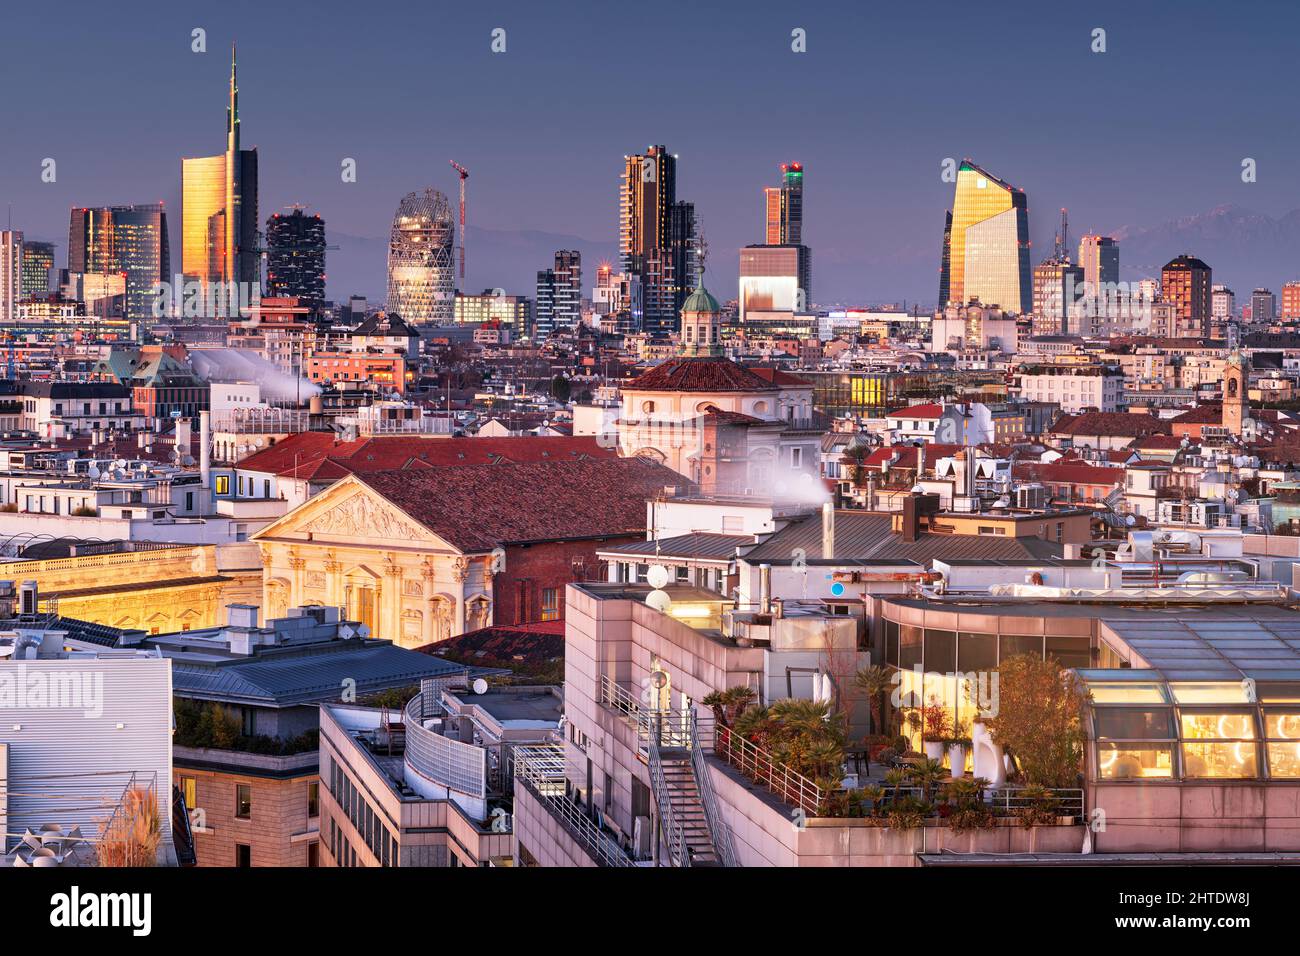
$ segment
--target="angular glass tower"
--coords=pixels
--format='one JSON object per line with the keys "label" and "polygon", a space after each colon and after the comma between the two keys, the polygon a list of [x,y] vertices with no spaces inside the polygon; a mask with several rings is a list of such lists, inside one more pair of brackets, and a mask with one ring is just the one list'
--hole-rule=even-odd
{"label": "angular glass tower", "polygon": [[126,317],[141,321],[152,318],[157,284],[170,281],[170,254],[167,219],[163,203],[103,207],[73,207],[70,216],[68,254],[68,271],[73,273],[126,275]]}
{"label": "angular glass tower", "polygon": [[451,325],[454,319],[455,273],[454,260],[454,220],[446,195],[429,187],[422,192],[411,192],[401,200],[393,221],[388,252],[388,278],[387,309],[411,324]]}
{"label": "angular glass tower", "polygon": [[948,214],[940,273],[939,309],[951,302],[960,306],[976,298],[984,305],[997,305],[1005,310],[1026,313],[1032,309],[1032,292],[1026,196],[1023,191],[995,177],[968,160],[963,160],[958,170],[953,210]]}

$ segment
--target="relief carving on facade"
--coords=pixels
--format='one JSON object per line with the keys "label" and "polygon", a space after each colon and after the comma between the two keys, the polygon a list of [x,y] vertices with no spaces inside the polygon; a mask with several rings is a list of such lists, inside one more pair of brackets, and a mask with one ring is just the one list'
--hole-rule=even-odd
{"label": "relief carving on facade", "polygon": [[427,540],[428,536],[422,529],[392,513],[389,509],[378,504],[366,494],[362,493],[349,498],[312,520],[302,529],[316,534],[393,539],[402,541]]}

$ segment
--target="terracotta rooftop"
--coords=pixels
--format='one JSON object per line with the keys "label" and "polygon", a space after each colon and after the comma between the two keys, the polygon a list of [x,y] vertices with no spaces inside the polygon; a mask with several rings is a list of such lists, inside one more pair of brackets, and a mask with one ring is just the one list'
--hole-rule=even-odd
{"label": "terracotta rooftop", "polygon": [[937,403],[924,403],[888,412],[888,418],[904,418],[921,419],[938,418],[942,415],[943,407]]}
{"label": "terracotta rooftop", "polygon": [[665,466],[640,458],[588,458],[580,460],[481,465],[358,474],[359,479],[421,524],[463,552],[480,553],[505,545],[643,534],[646,528],[646,501],[667,487],[686,484],[682,476]]}
{"label": "terracotta rooftop", "polygon": [[1086,412],[1076,415],[1062,414],[1049,430],[1054,434],[1091,436],[1096,435],[1119,437],[1143,437],[1154,434],[1168,434],[1172,431],[1169,423],[1149,415],[1120,412]]}
{"label": "terracotta rooftop", "polygon": [[639,391],[721,392],[742,391],[759,391],[768,392],[778,389],[778,385],[728,359],[712,357],[673,358],[656,366],[625,385],[626,390]]}
{"label": "terracotta rooftop", "polygon": [[1058,483],[1101,485],[1121,485],[1125,479],[1125,470],[1120,468],[1094,466],[1089,464],[1070,462],[1043,463],[1035,462],[1025,462],[1012,464],[1012,478],[1033,481],[1044,481]]}
{"label": "terracotta rooftop", "polygon": [[303,432],[288,436],[273,446],[242,459],[238,464],[239,469],[307,479],[337,479],[351,473],[467,465],[516,463],[593,458],[608,459],[617,457],[617,449],[601,446],[594,436],[530,436],[454,438],[415,436],[380,436],[341,442],[332,432]]}

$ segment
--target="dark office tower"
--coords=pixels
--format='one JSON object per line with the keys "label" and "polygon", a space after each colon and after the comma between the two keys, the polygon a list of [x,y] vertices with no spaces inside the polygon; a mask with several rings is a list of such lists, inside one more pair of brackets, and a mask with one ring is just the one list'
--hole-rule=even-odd
{"label": "dark office tower", "polygon": [[581,253],[576,250],[558,250],[555,255],[554,267],[552,271],[554,295],[552,329],[565,328],[573,329],[579,324],[581,317],[582,285]]}
{"label": "dark office tower", "polygon": [[555,327],[556,276],[553,269],[537,271],[534,318],[534,336],[538,342],[547,340]]}
{"label": "dark office tower", "polygon": [[308,215],[296,206],[290,214],[284,215],[277,213],[268,218],[266,225],[267,255],[265,284],[267,297],[297,297],[301,305],[314,309],[321,308],[325,299],[325,258],[326,254],[325,223],[319,215]]}
{"label": "dark office tower", "polygon": [[20,285],[22,298],[30,298],[34,296],[42,296],[48,293],[50,274],[54,266],[54,245],[50,243],[24,240],[22,248],[21,278]]}
{"label": "dark office tower", "polygon": [[673,314],[679,314],[685,300],[700,284],[701,267],[699,251],[699,226],[693,202],[679,201],[672,206],[670,222],[670,245],[672,257]]}
{"label": "dark office tower", "polygon": [[987,306],[997,305],[1008,311],[1026,313],[1032,309],[1032,290],[1026,196],[1023,191],[1000,180],[968,160],[963,160],[957,174],[954,204],[946,219],[938,309],[942,310],[949,302],[962,306],[975,299]]}
{"label": "dark office tower", "polygon": [[260,284],[260,256],[258,250],[258,163],[256,149],[242,150],[235,57],[233,47],[228,96],[226,152],[220,155],[183,160],[182,205],[182,271],[205,282],[239,282]]}
{"label": "dark office tower", "polygon": [[1175,337],[1195,337],[1206,338],[1210,337],[1212,271],[1207,264],[1195,257],[1185,254],[1171,261],[1163,267],[1161,277],[1161,299],[1174,306],[1174,328],[1170,330]]}
{"label": "dark office tower", "polygon": [[68,272],[87,274],[124,274],[126,278],[126,318],[133,320],[146,320],[153,317],[157,283],[171,281],[167,217],[162,203],[103,207],[75,207],[71,210],[68,251]]}
{"label": "dark office tower", "polygon": [[801,163],[790,163],[781,165],[782,180],[780,186],[765,188],[765,245],[798,245],[802,243],[802,213],[803,171]]}
{"label": "dark office tower", "polygon": [[666,335],[677,330],[679,308],[685,297],[685,285],[676,278],[684,250],[673,253],[674,215],[680,231],[686,223],[686,209],[676,210],[676,158],[661,145],[649,147],[646,153],[625,157],[620,193],[619,248],[621,272],[640,279],[643,292],[642,330],[655,335]]}

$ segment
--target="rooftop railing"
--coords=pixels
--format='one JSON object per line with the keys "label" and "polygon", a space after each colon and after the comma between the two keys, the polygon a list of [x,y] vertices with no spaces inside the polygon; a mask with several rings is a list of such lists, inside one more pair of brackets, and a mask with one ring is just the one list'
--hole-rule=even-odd
{"label": "rooftop railing", "polygon": [[564,769],[564,751],[558,744],[516,748],[514,752],[514,779],[529,789],[538,799],[540,804],[557,819],[599,865],[614,867],[632,866],[633,862],[614,837],[603,830],[589,817],[583,806],[569,797]]}
{"label": "rooftop railing", "polygon": [[714,736],[715,752],[718,757],[741,772],[746,777],[763,786],[785,803],[801,809],[809,816],[821,815],[825,796],[823,790],[809,779],[777,760],[769,753],[726,726],[716,726]]}

